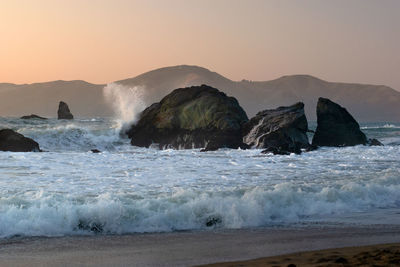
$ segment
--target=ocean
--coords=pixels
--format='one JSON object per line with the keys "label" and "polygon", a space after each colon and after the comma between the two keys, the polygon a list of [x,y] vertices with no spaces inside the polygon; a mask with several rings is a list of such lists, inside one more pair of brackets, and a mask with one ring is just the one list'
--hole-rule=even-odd
{"label": "ocean", "polygon": [[[56,236],[186,231],[194,230],[231,229],[290,226],[294,225],[303,227],[328,224],[342,225],[375,224],[400,224],[400,124],[384,123],[360,124],[367,137],[379,139],[386,146],[380,147],[359,146],[340,148],[323,148],[298,155],[263,155],[258,149],[243,150],[225,149],[203,153],[200,149],[186,150],[164,150],[131,147],[130,140],[120,134],[121,122],[110,118],[91,118],[68,121],[52,119],[46,120],[25,120],[14,118],[0,118],[0,128],[11,128],[39,143],[43,153],[24,153],[0,152],[0,238],[20,236]],[[102,153],[92,153],[90,149],[99,149]],[[315,128],[315,123],[311,123],[310,128]]]}

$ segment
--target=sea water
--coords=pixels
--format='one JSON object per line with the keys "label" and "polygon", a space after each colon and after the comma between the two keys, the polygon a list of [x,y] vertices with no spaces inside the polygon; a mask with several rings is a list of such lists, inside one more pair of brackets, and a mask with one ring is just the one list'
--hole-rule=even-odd
{"label": "sea water", "polygon": [[[11,128],[39,143],[43,153],[24,153],[0,152],[0,237],[25,236],[52,236],[94,234],[117,234],[208,229],[231,229],[300,224],[305,225],[328,222],[337,224],[382,223],[400,224],[400,124],[378,123],[360,125],[369,138],[377,138],[386,145],[382,147],[359,146],[340,148],[323,148],[299,155],[281,155],[260,154],[261,150],[222,149],[212,152],[202,152],[198,149],[188,150],[163,150],[132,147],[129,139],[120,134],[121,124],[113,119],[101,118],[78,119],[70,121],[52,119],[46,120],[25,120],[14,118],[0,118],[0,128]],[[91,153],[90,149],[99,149],[102,153]]]}

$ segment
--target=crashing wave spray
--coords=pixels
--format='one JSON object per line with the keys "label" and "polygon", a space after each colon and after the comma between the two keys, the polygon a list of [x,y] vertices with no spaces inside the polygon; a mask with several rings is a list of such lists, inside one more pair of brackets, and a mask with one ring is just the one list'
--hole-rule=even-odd
{"label": "crashing wave spray", "polygon": [[139,113],[144,110],[146,106],[145,100],[145,88],[142,86],[138,86],[130,87],[115,83],[111,83],[103,88],[103,94],[106,100],[112,107],[117,120],[118,125],[118,129],[122,132],[137,121]]}

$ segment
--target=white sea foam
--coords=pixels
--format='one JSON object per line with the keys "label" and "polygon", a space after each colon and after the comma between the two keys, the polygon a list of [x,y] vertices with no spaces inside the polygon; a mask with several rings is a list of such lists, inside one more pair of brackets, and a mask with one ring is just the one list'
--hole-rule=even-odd
{"label": "white sea foam", "polygon": [[[22,153],[0,152],[0,238],[16,235],[35,236],[40,235],[49,236],[102,233],[124,233],[206,229],[210,227],[237,228],[321,221],[333,218],[340,223],[352,213],[370,214],[375,218],[389,217],[381,212],[400,208],[400,145],[377,147],[360,146],[341,148],[324,148],[299,155],[277,156],[260,154],[260,150],[239,150],[225,149],[212,152],[202,153],[197,150],[164,150],[137,148],[129,145],[129,140],[121,138],[118,133],[118,125],[115,121],[99,118],[69,121],[48,120],[44,122],[0,119],[0,127],[7,126],[37,140],[48,153]],[[388,140],[399,138],[396,131],[377,132]],[[104,151],[99,154],[87,153],[92,147]]]}
{"label": "white sea foam", "polygon": [[168,196],[161,196],[152,198],[135,196],[127,194],[107,193],[85,199],[67,197],[56,194],[36,194],[29,199],[2,199],[0,214],[0,236],[4,237],[16,235],[40,235],[51,236],[71,234],[87,234],[93,232],[113,233],[117,234],[139,232],[153,232],[196,229],[207,229],[207,222],[214,220],[215,227],[232,228],[255,227],[275,224],[297,222],[316,215],[321,216],[339,216],[346,212],[365,211],[374,208],[398,208],[400,200],[399,192],[400,188],[399,184],[359,183],[352,182],[347,185],[335,186],[310,186],[298,187],[286,182],[266,188],[259,186],[252,188],[239,190],[212,192],[203,192],[188,190],[180,190]]}
{"label": "white sea foam", "polygon": [[95,148],[103,150],[115,150],[116,146],[121,145],[122,140],[119,135],[120,131],[120,121],[105,121],[104,119],[88,120],[82,119],[84,120],[63,121],[53,120],[49,120],[45,123],[25,124],[17,129],[19,133],[31,138],[32,138],[40,144],[41,149],[48,151],[87,151]]}
{"label": "white sea foam", "polygon": [[382,125],[378,125],[370,126],[364,126],[359,128],[364,129],[383,129],[381,128],[386,129],[384,128],[389,129],[400,129],[400,125],[390,124],[386,124]]}

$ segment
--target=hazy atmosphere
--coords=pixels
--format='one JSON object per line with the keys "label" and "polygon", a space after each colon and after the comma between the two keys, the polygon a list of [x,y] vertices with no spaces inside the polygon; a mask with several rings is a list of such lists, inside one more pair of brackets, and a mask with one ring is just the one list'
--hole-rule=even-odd
{"label": "hazy atmosphere", "polygon": [[268,80],[291,74],[308,74],[330,81],[351,82],[388,85],[396,90],[400,90],[400,15],[400,2],[395,0],[377,1],[362,0],[344,1],[248,1],[219,0],[189,1],[128,1],[124,0],[104,1],[74,0],[70,1],[50,0],[27,0],[23,1],[1,0],[0,5],[0,59],[0,82],[29,83],[56,80],[74,80],[78,79],[101,84],[134,76],[156,68],[180,64],[199,65],[219,73],[232,80]]}
{"label": "hazy atmosphere", "polygon": [[0,0],[0,266],[205,266],[320,266],[400,266],[400,0],[79,0]]}

